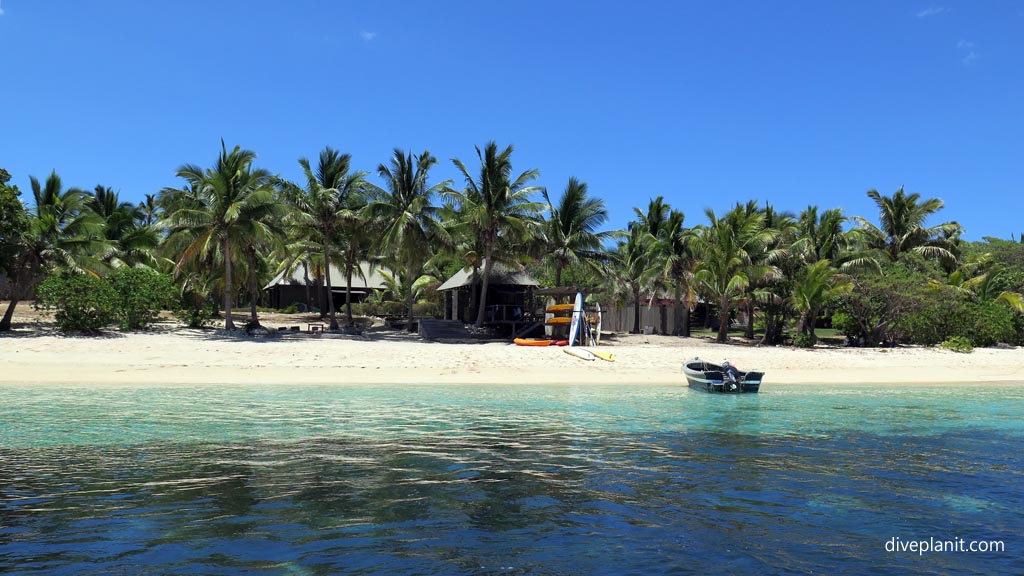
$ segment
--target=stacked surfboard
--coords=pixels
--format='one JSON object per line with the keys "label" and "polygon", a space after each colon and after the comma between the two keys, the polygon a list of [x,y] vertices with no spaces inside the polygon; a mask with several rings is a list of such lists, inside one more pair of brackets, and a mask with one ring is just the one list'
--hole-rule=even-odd
{"label": "stacked surfboard", "polygon": [[569,332],[569,345],[563,350],[567,353],[581,359],[590,361],[600,358],[607,361],[614,361],[614,355],[604,352],[596,352],[576,346],[579,343],[597,345],[599,341],[601,328],[601,314],[599,304],[596,309],[595,319],[592,323],[585,315],[583,305],[583,293],[577,293],[573,306]]}

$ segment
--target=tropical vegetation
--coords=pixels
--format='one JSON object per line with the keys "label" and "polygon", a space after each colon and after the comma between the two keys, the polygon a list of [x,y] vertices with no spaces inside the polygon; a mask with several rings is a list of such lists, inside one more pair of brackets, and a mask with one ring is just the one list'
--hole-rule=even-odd
{"label": "tropical vegetation", "polygon": [[[654,196],[622,230],[607,229],[608,209],[582,178],[570,177],[559,196],[549,194],[538,169],[512,170],[513,147],[489,142],[475,149],[474,163],[453,159],[461,184],[431,178],[437,159],[426,150],[417,154],[398,149],[373,172],[357,169],[348,153],[325,146],[315,162],[299,158],[303,181],[291,183],[258,166],[255,152],[221,143],[219,156],[209,168],[184,163],[176,174],[180,181],[132,205],[113,187],[66,188],[55,171],[42,182],[28,174],[31,196],[25,200],[7,172],[0,169],[0,269],[8,302],[0,330],[10,330],[15,307],[23,297],[56,311],[60,329],[93,333],[115,324],[126,330],[143,328],[164,308],[192,327],[219,317],[225,330],[235,329],[233,311],[240,301],[249,308],[248,328],[257,327],[266,295],[260,288],[276,275],[301,269],[308,291],[317,290],[318,311],[333,330],[339,328],[330,269],[340,270],[346,283],[344,324],[352,325],[355,315],[373,313],[402,316],[410,327],[418,316],[441,313],[438,284],[461,269],[475,272],[471,321],[480,327],[488,323],[488,285],[496,267],[527,271],[545,286],[588,286],[605,307],[629,309],[631,332],[641,332],[644,308],[659,310],[658,332],[682,336],[705,330],[721,343],[737,337],[762,344],[815,346],[823,333],[852,345],[873,346],[911,343],[959,348],[1024,343],[1024,240],[991,238],[968,243],[956,221],[942,221],[943,201],[899,188],[890,195],[869,189],[875,214],[851,215],[837,208],[809,206],[797,213],[744,201],[721,213],[706,209],[702,218],[688,218],[681,208],[693,201]],[[377,270],[385,286],[358,304],[351,293],[354,277]]]}

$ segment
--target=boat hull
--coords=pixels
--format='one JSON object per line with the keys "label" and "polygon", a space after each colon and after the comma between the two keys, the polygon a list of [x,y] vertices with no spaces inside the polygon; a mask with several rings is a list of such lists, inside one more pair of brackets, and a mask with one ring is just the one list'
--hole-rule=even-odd
{"label": "boat hull", "polygon": [[721,366],[702,361],[698,359],[694,359],[683,364],[683,372],[690,387],[695,389],[713,393],[758,393],[764,373],[755,371],[739,373],[739,377],[732,381],[727,379]]}

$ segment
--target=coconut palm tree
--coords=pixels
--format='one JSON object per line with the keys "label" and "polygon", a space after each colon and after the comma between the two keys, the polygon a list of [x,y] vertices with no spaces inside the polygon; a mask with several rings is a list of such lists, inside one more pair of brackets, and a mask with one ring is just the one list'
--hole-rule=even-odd
{"label": "coconut palm tree", "polygon": [[728,340],[729,315],[731,303],[745,295],[752,281],[767,278],[776,278],[781,275],[778,268],[770,264],[754,264],[752,255],[760,254],[779,234],[776,230],[764,227],[765,213],[756,210],[752,212],[742,205],[738,206],[721,218],[717,217],[712,209],[705,210],[710,223],[702,227],[694,243],[694,248],[701,261],[695,274],[695,279],[707,295],[719,306],[720,323],[717,339],[721,343]]}
{"label": "coconut palm tree", "polygon": [[142,221],[142,225],[148,226],[152,226],[159,220],[160,208],[156,194],[145,194],[144,199],[137,207]]}
{"label": "coconut palm tree", "polygon": [[460,159],[452,160],[464,178],[466,188],[453,194],[459,206],[459,217],[480,239],[480,244],[484,250],[481,294],[478,304],[478,312],[475,325],[480,327],[485,320],[487,295],[491,272],[496,258],[505,256],[495,253],[503,241],[507,245],[527,242],[536,235],[541,205],[531,200],[531,195],[542,190],[538,187],[526,185],[540,174],[537,170],[527,170],[512,180],[511,155],[514,149],[511,145],[499,152],[497,144],[493,141],[486,143],[483,152],[479,147],[475,147],[480,165],[479,176],[474,178]]}
{"label": "coconut palm tree", "polygon": [[822,259],[809,264],[800,271],[795,279],[792,292],[791,301],[793,306],[799,314],[797,329],[798,333],[803,334],[807,337],[807,341],[811,346],[816,342],[815,323],[818,313],[829,298],[848,292],[853,289],[853,284],[849,278],[838,273],[837,269],[833,267],[829,259]]}
{"label": "coconut palm tree", "polygon": [[594,267],[608,259],[602,245],[616,238],[617,233],[613,231],[597,231],[598,227],[608,220],[608,212],[602,199],[588,197],[587,183],[571,177],[558,202],[557,206],[552,203],[546,189],[541,192],[548,206],[549,216],[543,227],[543,241],[546,259],[555,270],[555,286],[561,286],[563,270],[573,265],[580,264]]}
{"label": "coconut palm tree", "polygon": [[689,319],[690,312],[697,304],[697,295],[693,280],[698,261],[692,247],[695,237],[694,232],[684,226],[685,213],[673,209],[665,223],[659,243],[658,251],[663,261],[663,272],[674,288],[673,308],[675,335],[690,337]]}
{"label": "coconut palm tree", "polygon": [[130,266],[145,266],[156,268],[158,264],[155,252],[159,244],[159,238],[155,229],[151,226],[143,224],[145,216],[142,208],[125,201],[120,201],[118,193],[110,188],[97,184],[92,195],[86,198],[86,205],[104,220],[104,236],[111,246],[111,252],[104,258],[105,263],[113,267]]}
{"label": "coconut palm tree", "polygon": [[[300,158],[299,163],[307,180],[305,189],[300,190],[293,186],[289,186],[289,199],[295,210],[291,213],[292,222],[300,231],[300,235],[319,247],[323,256],[324,266],[328,272],[325,276],[328,296],[327,301],[331,330],[338,329],[330,276],[331,254],[335,251],[343,233],[351,234],[353,228],[359,226],[359,212],[365,205],[365,196],[368,185],[365,180],[366,172],[350,171],[351,156],[326,146],[320,154],[315,172],[306,158]],[[346,303],[350,302],[351,274],[347,274]],[[352,322],[350,304],[347,309],[348,321]]]}
{"label": "coconut palm tree", "polygon": [[780,322],[779,331],[781,335],[781,314],[777,314],[783,307],[776,305],[785,298],[782,293],[787,287],[777,285],[779,280],[787,278],[787,272],[792,272],[799,263],[791,257],[790,247],[796,237],[798,230],[794,216],[789,212],[777,210],[767,203],[759,210],[754,202],[749,202],[745,208],[749,214],[758,211],[764,215],[764,227],[775,232],[774,236],[766,245],[752,249],[750,253],[750,265],[755,269],[766,264],[774,265],[780,272],[776,275],[753,280],[747,290],[745,301],[747,321],[744,337],[748,339],[754,339],[755,304],[760,302],[762,316],[767,327],[769,320]]}
{"label": "coconut palm tree", "polygon": [[[654,239],[650,246],[652,253],[648,258],[652,263],[665,260],[667,248],[664,242],[665,235],[669,233],[669,221],[671,209],[670,205],[665,202],[663,196],[659,196],[649,201],[646,213],[637,208],[633,208],[638,220],[632,221],[629,225],[643,228]],[[653,296],[657,296],[667,291],[670,280],[667,269],[650,279],[650,286]],[[668,321],[667,311],[665,307],[659,306],[661,332],[666,334]]]}
{"label": "coconut palm tree", "polygon": [[449,235],[445,227],[438,219],[439,208],[433,204],[433,198],[447,189],[452,181],[445,181],[432,186],[428,184],[429,171],[438,161],[427,151],[415,156],[395,147],[389,165],[382,164],[378,165],[378,174],[385,182],[385,190],[380,191],[379,197],[369,203],[364,210],[367,220],[379,230],[381,244],[393,253],[405,268],[404,273],[408,327],[411,331],[414,317],[412,285],[432,251],[432,243],[449,243]]}
{"label": "coconut palm tree", "polygon": [[963,264],[946,278],[945,282],[933,279],[928,282],[933,288],[950,287],[956,293],[970,298],[978,302],[994,302],[1005,305],[1019,312],[1024,313],[1024,297],[1021,293],[1003,289],[1006,285],[1000,281],[1009,272],[1009,268],[999,262],[994,261],[991,254],[985,252],[969,262]]}
{"label": "coconut palm tree", "polygon": [[884,196],[874,189],[868,191],[867,195],[874,201],[879,210],[880,228],[861,217],[855,217],[868,246],[883,253],[891,261],[897,261],[903,253],[914,253],[954,263],[957,259],[953,241],[960,233],[961,227],[955,222],[949,222],[926,228],[925,223],[928,218],[942,209],[944,204],[940,199],[932,198],[921,201],[921,196],[917,193],[907,195],[902,186],[890,197]]}
{"label": "coconut palm tree", "polygon": [[[22,286],[36,278],[44,271],[55,272],[96,273],[104,268],[102,260],[110,251],[109,244],[102,239],[104,220],[86,206],[88,194],[78,189],[64,190],[59,176],[53,171],[42,186],[35,177],[30,177],[34,203],[27,211],[27,225],[12,242],[16,247],[17,256],[10,267],[12,280],[16,286]],[[19,301],[16,290],[0,323],[0,331],[10,331],[14,310]]]}
{"label": "coconut palm tree", "polygon": [[[279,215],[273,177],[265,170],[252,168],[256,153],[236,146],[230,153],[222,140],[222,149],[215,166],[205,169],[192,164],[183,165],[176,174],[187,182],[186,187],[179,189],[168,188],[161,191],[160,200],[168,209],[164,223],[170,237],[176,237],[185,246],[176,263],[180,269],[187,260],[215,255],[224,265],[224,288],[223,295],[226,330],[236,329],[232,319],[232,296],[235,286],[232,275],[234,257],[240,253],[247,253],[254,244],[254,236],[269,237],[273,235],[269,222]],[[254,292],[252,280],[250,276],[250,290]],[[251,297],[254,303],[257,294],[251,293]]]}
{"label": "coconut palm tree", "polygon": [[620,240],[615,251],[612,255],[614,264],[616,280],[629,288],[629,298],[634,302],[634,326],[631,333],[641,333],[641,308],[643,301],[642,294],[661,276],[661,267],[657,264],[655,247],[657,240],[644,226],[632,222],[624,239]]}

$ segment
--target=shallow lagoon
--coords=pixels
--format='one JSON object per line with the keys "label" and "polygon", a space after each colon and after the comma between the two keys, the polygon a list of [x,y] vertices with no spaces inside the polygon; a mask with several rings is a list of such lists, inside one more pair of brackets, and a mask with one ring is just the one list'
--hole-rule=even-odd
{"label": "shallow lagoon", "polygon": [[[677,386],[454,386],[0,387],[0,570],[13,573],[274,574],[731,574],[736,573],[1019,574],[1024,528],[1024,461],[1018,448],[1024,436],[1024,386],[907,387],[855,386],[767,386],[760,395],[714,396]],[[1003,540],[1003,553],[886,552],[884,543],[891,538]]]}

